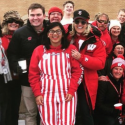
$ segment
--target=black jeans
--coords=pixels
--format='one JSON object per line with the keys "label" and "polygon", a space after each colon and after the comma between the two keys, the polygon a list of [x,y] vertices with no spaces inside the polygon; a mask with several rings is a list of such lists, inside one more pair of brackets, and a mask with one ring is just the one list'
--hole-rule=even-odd
{"label": "black jeans", "polygon": [[10,112],[10,108],[8,108],[10,105],[10,101],[8,89],[8,85],[6,84],[5,84],[3,75],[0,75],[0,125],[11,125],[9,124],[11,121],[11,115],[9,114]]}
{"label": "black jeans", "polygon": [[91,109],[88,105],[86,98],[85,91],[83,87],[83,84],[81,83],[77,91],[78,95],[78,101],[77,108],[76,117],[76,121],[75,125],[94,125],[94,119],[93,121],[92,111],[89,109]]}
{"label": "black jeans", "polygon": [[21,98],[21,87],[19,79],[14,79],[14,80],[9,82],[8,85],[8,89],[10,101],[10,106],[7,107],[10,108],[10,113],[7,115],[11,115],[11,123],[10,121],[9,125],[18,125],[19,111],[20,104]]}

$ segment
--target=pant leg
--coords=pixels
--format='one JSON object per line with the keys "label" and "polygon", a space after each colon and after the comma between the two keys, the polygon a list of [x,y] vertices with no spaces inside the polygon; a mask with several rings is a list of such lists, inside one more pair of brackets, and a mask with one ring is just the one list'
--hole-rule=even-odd
{"label": "pant leg", "polygon": [[11,116],[11,123],[8,124],[11,125],[18,125],[19,111],[20,104],[21,98],[21,87],[20,83],[18,79],[15,79],[11,81],[8,83],[8,88],[10,101],[11,114],[10,112]]}
{"label": "pant leg", "polygon": [[25,114],[26,115],[25,124],[28,125],[37,125],[37,119],[36,121],[37,113],[37,106],[35,100],[35,98],[31,89],[31,87],[23,86],[21,86],[22,90],[22,94],[24,101],[25,107],[26,105],[26,110],[27,110]]}
{"label": "pant leg", "polygon": [[94,125],[93,115],[92,114],[90,110],[90,106],[89,108],[86,98],[85,91],[82,84],[81,84],[78,89],[78,103],[77,107],[76,120],[76,124],[74,125]]}
{"label": "pant leg", "polygon": [[11,115],[8,109],[11,109],[7,107],[9,107],[9,101],[8,92],[8,88],[7,84],[5,84],[3,75],[0,75],[0,125],[10,125],[6,123],[10,122]]}
{"label": "pant leg", "polygon": [[75,123],[75,117],[76,111],[77,99],[77,95],[75,92],[75,94],[71,101],[66,102],[65,99],[61,102],[58,103],[58,108],[57,106],[58,114],[58,124],[56,125],[74,125]]}
{"label": "pant leg", "polygon": [[53,95],[51,98],[52,99],[49,99],[51,95],[52,94],[48,95],[50,94],[44,94],[43,98],[44,100],[43,101],[43,105],[38,105],[38,108],[40,115],[42,125],[57,125],[57,106],[56,97],[55,99]]}

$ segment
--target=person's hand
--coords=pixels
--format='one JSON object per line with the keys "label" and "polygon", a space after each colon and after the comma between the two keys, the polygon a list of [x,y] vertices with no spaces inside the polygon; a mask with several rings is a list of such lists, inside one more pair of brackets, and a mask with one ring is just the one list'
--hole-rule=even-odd
{"label": "person's hand", "polygon": [[72,50],[71,53],[72,53],[72,57],[76,59],[77,60],[79,60],[81,56],[81,54],[76,50]]}
{"label": "person's hand", "polygon": [[36,101],[37,105],[43,105],[43,99],[42,95],[40,95],[36,97]]}
{"label": "person's hand", "polygon": [[73,95],[69,94],[67,94],[65,100],[66,101],[70,101],[72,99]]}
{"label": "person's hand", "polygon": [[107,77],[105,76],[99,76],[98,79],[100,81],[109,81]]}

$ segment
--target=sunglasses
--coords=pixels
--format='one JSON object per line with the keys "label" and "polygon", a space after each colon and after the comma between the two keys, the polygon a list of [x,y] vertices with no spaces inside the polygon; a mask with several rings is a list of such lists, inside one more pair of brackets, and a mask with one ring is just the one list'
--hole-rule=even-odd
{"label": "sunglasses", "polygon": [[20,24],[20,22],[13,19],[10,19],[6,22],[9,23],[13,23],[13,22],[17,24]]}
{"label": "sunglasses", "polygon": [[100,23],[108,24],[106,23],[109,23],[105,20],[96,20]]}
{"label": "sunglasses", "polygon": [[75,22],[74,20],[75,24],[77,24],[82,23],[80,24],[85,25],[87,23],[83,20],[75,20]]}

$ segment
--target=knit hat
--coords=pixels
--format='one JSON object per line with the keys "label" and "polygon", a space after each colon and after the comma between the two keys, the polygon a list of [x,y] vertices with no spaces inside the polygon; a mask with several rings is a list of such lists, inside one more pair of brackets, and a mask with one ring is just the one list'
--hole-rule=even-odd
{"label": "knit hat", "polygon": [[73,20],[80,19],[82,19],[86,21],[87,23],[90,18],[90,15],[89,14],[86,10],[80,9],[75,11],[74,10],[73,16]]}
{"label": "knit hat", "polygon": [[57,7],[54,7],[50,8],[48,12],[48,15],[49,17],[52,12],[57,12],[61,13],[62,17],[63,15],[63,13],[61,9]]}
{"label": "knit hat", "polygon": [[17,11],[12,11],[14,10],[10,11],[9,11],[5,13],[3,17],[4,19],[2,25],[2,26],[6,24],[8,20],[9,21],[11,19],[13,19],[19,22],[22,27],[23,23],[24,23],[19,14]]}
{"label": "knit hat", "polygon": [[118,45],[120,45],[124,47],[123,43],[118,42],[114,44],[113,47],[112,51],[114,51],[115,47]]}
{"label": "knit hat", "polygon": [[119,26],[121,30],[121,25],[119,21],[117,20],[111,20],[110,23],[109,27],[109,31],[110,31],[112,27],[117,26]]}
{"label": "knit hat", "polygon": [[123,56],[122,55],[118,55],[118,57],[114,59],[113,59],[111,67],[112,70],[114,67],[123,67],[121,68],[125,69],[125,61]]}

